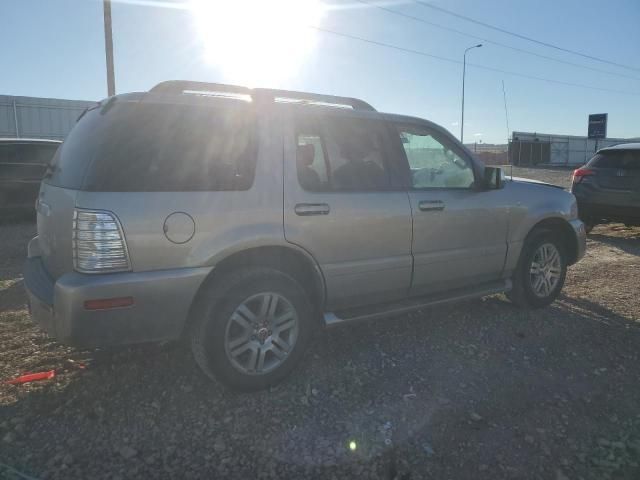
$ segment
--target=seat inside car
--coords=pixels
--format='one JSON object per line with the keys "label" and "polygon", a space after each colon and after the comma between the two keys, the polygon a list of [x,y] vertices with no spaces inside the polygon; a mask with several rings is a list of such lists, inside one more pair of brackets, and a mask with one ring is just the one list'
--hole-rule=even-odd
{"label": "seat inside car", "polygon": [[315,156],[315,147],[311,144],[306,144],[297,146],[297,166],[298,178],[304,189],[311,190],[316,190],[320,189],[322,183],[319,174],[314,170],[312,166]]}

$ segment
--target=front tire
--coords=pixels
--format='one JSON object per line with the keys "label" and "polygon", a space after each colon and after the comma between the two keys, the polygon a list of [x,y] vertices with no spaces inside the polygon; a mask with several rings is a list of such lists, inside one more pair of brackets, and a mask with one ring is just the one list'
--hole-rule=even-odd
{"label": "front tire", "polygon": [[506,296],[515,304],[521,307],[540,308],[550,305],[558,296],[564,284],[567,267],[567,257],[565,245],[554,232],[547,230],[539,230],[531,233],[525,242],[513,279],[513,288]]}
{"label": "front tire", "polygon": [[190,342],[195,361],[204,373],[211,378],[215,378],[235,389],[247,391],[263,389],[276,384],[288,376],[300,361],[312,333],[313,311],[305,290],[290,276],[280,271],[268,268],[244,268],[221,277],[207,288],[190,330]]}

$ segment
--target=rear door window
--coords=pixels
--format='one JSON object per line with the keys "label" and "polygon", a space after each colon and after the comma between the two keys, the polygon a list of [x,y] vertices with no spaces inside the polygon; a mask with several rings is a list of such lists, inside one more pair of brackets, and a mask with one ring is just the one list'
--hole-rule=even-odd
{"label": "rear door window", "polygon": [[382,121],[359,119],[335,116],[326,118],[327,137],[326,142],[329,155],[331,170],[330,176],[333,190],[362,191],[381,190],[388,189],[390,185],[389,175],[387,167],[387,161],[389,142],[386,126]]}
{"label": "rear door window", "polygon": [[389,188],[389,172],[387,165],[389,146],[387,127],[382,121],[333,116],[323,118],[310,116],[300,116],[296,121],[297,172],[300,185],[306,190],[317,191],[349,191],[354,192],[384,190]]}
{"label": "rear door window", "polygon": [[244,190],[252,186],[256,160],[256,123],[250,108],[224,109],[165,104],[117,103],[109,107],[92,110],[84,116],[65,141],[51,175],[51,183],[59,182],[69,188],[80,188],[93,191],[189,191]]}
{"label": "rear door window", "polygon": [[298,179],[300,184],[305,190],[316,191],[328,190],[330,185],[329,178],[329,165],[325,150],[323,138],[317,126],[306,121],[304,125],[299,125],[299,129],[297,133],[296,158]]}

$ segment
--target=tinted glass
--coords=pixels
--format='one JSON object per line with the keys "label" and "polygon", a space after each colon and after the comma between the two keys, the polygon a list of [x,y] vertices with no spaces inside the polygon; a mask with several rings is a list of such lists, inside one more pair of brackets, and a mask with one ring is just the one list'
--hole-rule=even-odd
{"label": "tinted glass", "polygon": [[51,161],[58,147],[58,144],[23,144],[18,146],[20,161],[23,163],[33,163],[43,165],[48,165]]}
{"label": "tinted glass", "polygon": [[5,163],[16,163],[19,161],[18,154],[18,150],[17,145],[13,144],[0,144],[0,164]]}
{"label": "tinted glass", "polygon": [[586,164],[591,167],[600,168],[620,169],[629,170],[640,170],[640,151],[636,150],[612,150],[598,153]]}
{"label": "tinted glass", "polygon": [[327,135],[326,140],[331,170],[330,176],[332,188],[338,190],[364,191],[385,189],[389,187],[389,179],[385,162],[386,151],[388,140],[385,127],[382,122],[348,118],[332,117],[326,120]]}
{"label": "tinted glass", "polygon": [[443,135],[420,128],[416,128],[409,126],[398,126],[398,133],[406,154],[411,172],[412,186],[417,189],[430,188],[472,188],[475,179],[471,161],[459,151],[457,147]]}
{"label": "tinted glass", "polygon": [[389,178],[386,167],[387,135],[385,127],[381,122],[349,118],[330,117],[323,122],[312,118],[298,119],[296,137],[298,178],[302,187],[309,190],[368,191],[386,189],[389,185]]}
{"label": "tinted glass", "polygon": [[58,182],[70,187],[96,191],[203,191],[248,189],[252,184],[256,161],[255,122],[252,113],[246,108],[228,109],[161,104],[117,103],[87,113],[73,130],[61,148],[60,157],[53,170],[52,183]]}
{"label": "tinted glass", "polygon": [[325,161],[325,154],[320,135],[309,133],[299,133],[297,139],[297,173],[300,184],[307,190],[323,190],[327,188],[328,184],[328,173]]}
{"label": "tinted glass", "polygon": [[42,178],[45,171],[46,166],[50,161],[58,145],[38,144],[18,144],[0,145],[0,179],[7,180],[35,181],[39,182]]}
{"label": "tinted glass", "polygon": [[72,129],[61,146],[57,150],[45,173],[43,181],[56,186],[73,189],[80,189],[88,165],[95,155],[100,145],[104,140],[104,121],[105,117],[101,115],[99,109],[95,109],[86,113]]}
{"label": "tinted glass", "polygon": [[296,151],[297,173],[299,182],[302,187],[307,190],[317,191],[330,189],[328,162],[323,139],[319,122],[312,119],[304,119],[298,121],[297,125],[296,142]]}

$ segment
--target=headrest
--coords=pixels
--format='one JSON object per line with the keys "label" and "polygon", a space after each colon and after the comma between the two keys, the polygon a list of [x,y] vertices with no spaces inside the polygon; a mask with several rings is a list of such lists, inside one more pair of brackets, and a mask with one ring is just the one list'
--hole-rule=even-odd
{"label": "headrest", "polygon": [[303,145],[299,145],[297,148],[297,160],[298,164],[308,166],[312,165],[315,157],[315,148],[313,144],[307,144]]}

